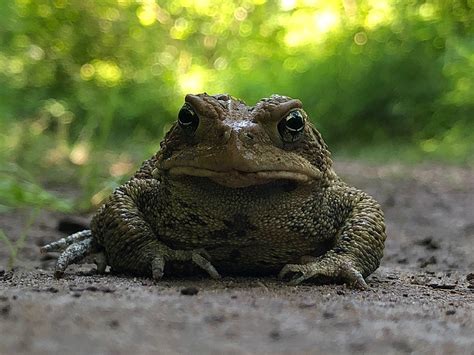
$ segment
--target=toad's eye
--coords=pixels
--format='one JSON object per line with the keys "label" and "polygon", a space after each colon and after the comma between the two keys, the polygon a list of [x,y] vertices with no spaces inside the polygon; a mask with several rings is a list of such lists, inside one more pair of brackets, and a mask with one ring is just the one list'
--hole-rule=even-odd
{"label": "toad's eye", "polygon": [[186,134],[191,135],[195,132],[199,124],[199,117],[190,105],[184,104],[180,110],[178,114],[178,124],[183,130]]}
{"label": "toad's eye", "polygon": [[301,110],[293,110],[284,118],[278,123],[278,130],[283,141],[289,143],[294,142],[301,138],[304,130],[305,124],[305,119]]}

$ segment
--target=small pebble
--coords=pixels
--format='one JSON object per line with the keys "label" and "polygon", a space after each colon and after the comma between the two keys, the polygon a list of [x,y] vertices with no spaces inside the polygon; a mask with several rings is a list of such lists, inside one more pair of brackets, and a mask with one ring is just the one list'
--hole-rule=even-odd
{"label": "small pebble", "polygon": [[199,290],[195,287],[188,287],[181,289],[181,291],[180,291],[182,295],[186,295],[191,296],[198,294]]}
{"label": "small pebble", "polygon": [[316,304],[315,302],[303,302],[299,304],[298,307],[302,309],[309,308],[311,308],[317,305]]}
{"label": "small pebble", "polygon": [[226,319],[225,315],[221,314],[213,314],[215,315],[206,316],[204,319],[206,323],[212,324],[216,324],[223,323]]}
{"label": "small pebble", "polygon": [[109,326],[113,329],[114,329],[118,328],[120,324],[118,320],[112,320],[109,322]]}
{"label": "small pebble", "polygon": [[10,303],[5,305],[0,308],[0,314],[4,316],[6,316],[10,313],[11,307]]}
{"label": "small pebble", "polygon": [[429,265],[433,265],[437,264],[437,259],[435,256],[431,256],[428,258],[421,258],[418,260],[420,263],[420,268],[425,268]]}
{"label": "small pebble", "polygon": [[112,289],[108,287],[103,287],[98,290],[104,293],[114,293],[115,291],[115,289]]}
{"label": "small pebble", "polygon": [[446,313],[446,315],[452,315],[456,313],[457,312],[453,309],[449,310],[447,310]]}
{"label": "small pebble", "polygon": [[416,242],[415,243],[415,244],[426,247],[426,249],[431,250],[435,250],[439,249],[439,244],[431,237],[427,237],[425,238],[420,240]]}
{"label": "small pebble", "polygon": [[335,314],[331,312],[326,311],[324,312],[323,313],[323,317],[326,319],[334,318],[335,316]]}
{"label": "small pebble", "polygon": [[279,331],[277,330],[272,330],[269,334],[270,338],[274,340],[279,340],[281,337],[281,335]]}

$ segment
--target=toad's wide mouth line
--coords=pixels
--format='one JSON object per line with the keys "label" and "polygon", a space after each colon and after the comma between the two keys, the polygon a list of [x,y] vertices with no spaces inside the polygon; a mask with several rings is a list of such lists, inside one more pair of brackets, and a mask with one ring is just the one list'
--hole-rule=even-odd
{"label": "toad's wide mouth line", "polygon": [[232,170],[220,171],[188,166],[176,166],[169,169],[167,173],[174,175],[188,175],[192,176],[214,178],[212,179],[238,180],[255,181],[267,182],[270,180],[278,180],[282,179],[293,180],[301,182],[307,182],[315,179],[319,177],[314,171],[311,175],[302,172],[285,170],[262,170],[252,171]]}

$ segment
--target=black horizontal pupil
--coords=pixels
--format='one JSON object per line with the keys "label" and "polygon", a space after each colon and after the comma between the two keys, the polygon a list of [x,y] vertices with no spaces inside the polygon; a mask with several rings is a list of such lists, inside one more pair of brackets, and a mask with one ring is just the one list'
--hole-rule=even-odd
{"label": "black horizontal pupil", "polygon": [[294,112],[289,115],[289,116],[286,121],[286,126],[288,130],[293,131],[299,132],[300,131],[304,128],[304,121],[302,115],[298,112]]}
{"label": "black horizontal pupil", "polygon": [[195,112],[192,107],[191,107],[187,104],[185,104],[181,109],[178,114],[178,121],[179,125],[184,132],[189,135],[193,135],[195,132],[199,124],[199,118],[197,114]]}
{"label": "black horizontal pupil", "polygon": [[195,114],[188,108],[182,108],[179,113],[178,117],[181,124],[185,126],[193,124],[193,123],[195,120]]}
{"label": "black horizontal pupil", "polygon": [[283,141],[288,143],[295,142],[301,138],[303,134],[305,125],[305,120],[303,115],[300,111],[296,110],[288,113],[278,124],[278,130]]}

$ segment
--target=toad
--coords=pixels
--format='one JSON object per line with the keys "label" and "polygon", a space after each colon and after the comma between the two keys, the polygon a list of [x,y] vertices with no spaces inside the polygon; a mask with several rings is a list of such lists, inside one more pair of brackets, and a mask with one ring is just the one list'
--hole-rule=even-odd
{"label": "toad", "polygon": [[253,107],[227,94],[209,95],[205,94],[187,95],[174,123],[160,144],[161,149],[154,156],[147,160],[129,181],[117,188],[93,218],[89,228],[42,247],[42,252],[61,251],[55,267],[55,277],[61,277],[69,265],[93,256],[99,272],[104,272],[108,265],[114,272],[145,276],[158,280],[165,275],[183,272],[204,272],[214,279],[224,275],[278,275],[294,284],[309,280],[326,283],[341,282],[360,288],[366,287],[365,278],[378,268],[382,256],[386,237],[383,213],[379,205],[371,196],[343,182],[333,170],[331,155],[320,133],[310,121],[299,100],[277,95],[262,99]]}

